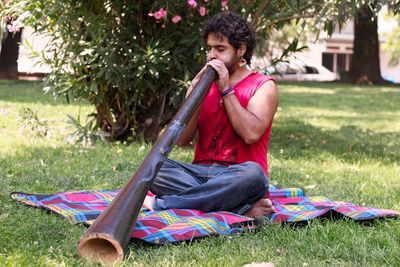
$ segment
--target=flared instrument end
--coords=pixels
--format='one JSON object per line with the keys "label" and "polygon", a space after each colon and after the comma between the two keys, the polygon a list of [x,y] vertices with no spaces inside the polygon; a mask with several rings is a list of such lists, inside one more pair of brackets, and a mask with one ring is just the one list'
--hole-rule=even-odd
{"label": "flared instrument end", "polygon": [[86,258],[89,262],[94,263],[100,263],[113,264],[124,259],[124,251],[120,244],[115,240],[109,236],[101,233],[90,233],[92,234],[87,234],[81,237],[77,247],[77,253],[80,258]]}

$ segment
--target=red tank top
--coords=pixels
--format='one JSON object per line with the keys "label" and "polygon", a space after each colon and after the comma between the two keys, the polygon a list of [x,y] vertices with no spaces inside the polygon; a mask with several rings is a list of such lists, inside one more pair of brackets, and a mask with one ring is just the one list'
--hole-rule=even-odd
{"label": "red tank top", "polygon": [[[252,161],[259,163],[269,178],[267,159],[267,152],[269,139],[272,125],[272,121],[263,135],[258,142],[251,144],[246,144],[236,133],[230,123],[223,104],[220,104],[221,97],[218,88],[213,84],[202,105],[198,120],[198,138],[193,163],[199,163],[203,164],[216,163],[224,164],[228,165]],[[260,87],[266,82],[275,79],[257,72],[253,72],[246,77],[234,87],[235,95],[238,99],[241,105],[246,108],[249,101]]]}

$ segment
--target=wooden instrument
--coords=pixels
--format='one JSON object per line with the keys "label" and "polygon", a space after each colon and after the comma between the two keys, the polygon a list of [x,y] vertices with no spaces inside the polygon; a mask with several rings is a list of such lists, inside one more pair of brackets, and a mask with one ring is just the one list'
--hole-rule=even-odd
{"label": "wooden instrument", "polygon": [[87,258],[90,262],[113,263],[123,260],[134,228],[145,197],[151,185],[162,165],[183,131],[196,109],[208,93],[212,83],[217,78],[217,74],[210,66],[204,74],[178,111],[166,129],[156,142],[144,160],[135,173],[112,202],[99,216],[80,239],[77,248],[77,253],[80,258]]}

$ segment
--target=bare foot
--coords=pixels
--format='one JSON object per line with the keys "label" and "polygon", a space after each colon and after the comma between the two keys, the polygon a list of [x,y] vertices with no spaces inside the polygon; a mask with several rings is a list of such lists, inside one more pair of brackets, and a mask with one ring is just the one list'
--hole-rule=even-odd
{"label": "bare foot", "polygon": [[145,208],[152,211],[153,209],[152,205],[154,196],[149,196],[147,194],[142,205]]}
{"label": "bare foot", "polygon": [[271,200],[264,198],[266,199],[261,199],[256,202],[251,210],[245,214],[244,215],[248,217],[255,218],[267,215],[274,212],[274,209],[273,209]]}

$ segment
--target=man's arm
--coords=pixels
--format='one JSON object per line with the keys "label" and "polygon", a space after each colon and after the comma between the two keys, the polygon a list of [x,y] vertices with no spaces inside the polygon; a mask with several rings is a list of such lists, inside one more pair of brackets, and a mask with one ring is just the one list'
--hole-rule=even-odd
{"label": "man's arm", "polygon": [[[278,96],[276,84],[272,81],[268,81],[261,86],[250,100],[246,108],[242,107],[236,96],[233,94],[226,95],[223,99],[223,103],[225,107],[229,119],[235,131],[247,144],[251,144],[257,142],[262,136],[273,118],[277,108],[278,102]],[[212,66],[217,72],[219,77],[216,83],[217,86],[221,92],[228,88],[230,80],[230,76],[226,67],[222,61],[216,59],[208,62],[207,65]]]}
{"label": "man's arm", "polygon": [[223,102],[230,121],[235,131],[247,144],[251,144],[257,142],[263,135],[273,118],[278,106],[278,94],[276,85],[274,81],[268,81],[261,86],[250,100],[248,104],[247,108],[242,107],[235,95],[233,94],[228,95],[223,98]]}

